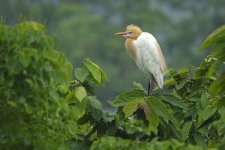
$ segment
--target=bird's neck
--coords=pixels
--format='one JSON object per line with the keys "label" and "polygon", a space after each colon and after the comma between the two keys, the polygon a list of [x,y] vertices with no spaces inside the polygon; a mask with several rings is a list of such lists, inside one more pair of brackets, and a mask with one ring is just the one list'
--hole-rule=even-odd
{"label": "bird's neck", "polygon": [[125,42],[125,44],[126,50],[131,57],[135,60],[137,59],[136,47],[135,49],[134,44],[135,39],[129,38],[127,38]]}

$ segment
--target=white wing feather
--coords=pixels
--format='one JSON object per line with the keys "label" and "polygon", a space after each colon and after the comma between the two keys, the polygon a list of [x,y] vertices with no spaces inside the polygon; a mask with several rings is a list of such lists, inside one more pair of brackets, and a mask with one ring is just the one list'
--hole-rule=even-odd
{"label": "white wing feather", "polygon": [[[152,80],[153,78],[151,77],[154,77],[154,79],[157,85],[161,88],[163,88],[163,73],[165,70],[165,64],[161,64],[164,63],[164,58],[162,58],[162,57],[158,49],[159,46],[157,41],[152,34],[145,32],[143,32],[137,39],[134,44],[135,48],[136,46],[137,54],[137,58],[136,63],[138,67],[145,75],[148,78]],[[159,60],[162,59],[163,59],[163,60]]]}

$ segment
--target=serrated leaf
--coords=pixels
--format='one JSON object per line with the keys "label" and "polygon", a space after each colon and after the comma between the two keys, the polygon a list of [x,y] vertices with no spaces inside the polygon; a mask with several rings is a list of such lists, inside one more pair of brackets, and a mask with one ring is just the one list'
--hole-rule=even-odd
{"label": "serrated leaf", "polygon": [[145,112],[146,116],[146,120],[148,120],[149,124],[150,127],[152,131],[156,134],[157,134],[158,130],[159,120],[159,116],[150,109],[148,103],[146,103],[148,106],[148,110],[146,114]]}
{"label": "serrated leaf", "polygon": [[211,105],[207,106],[203,113],[203,121],[205,121],[211,117],[217,110],[217,108],[216,108]]}
{"label": "serrated leaf", "polygon": [[149,96],[151,97],[148,97],[148,101],[147,101],[150,107],[150,110],[154,111],[155,113],[161,117],[168,123],[168,122],[171,118],[172,117],[171,114],[166,106],[162,101],[162,100],[157,98],[153,96]]}
{"label": "serrated leaf", "polygon": [[75,76],[78,80],[82,82],[86,79],[89,74],[88,70],[86,68],[82,67],[78,68],[76,68],[75,71]]}
{"label": "serrated leaf", "polygon": [[206,149],[206,146],[205,137],[201,136],[200,134],[196,132],[194,135],[194,137],[196,144],[202,147],[202,149]]}
{"label": "serrated leaf", "polygon": [[86,91],[84,87],[77,87],[75,90],[75,97],[81,102],[87,95]]}
{"label": "serrated leaf", "polygon": [[126,118],[131,116],[137,109],[138,108],[138,104],[144,100],[142,99],[135,99],[137,100],[130,101],[126,103],[122,110],[123,110],[124,113]]}
{"label": "serrated leaf", "polygon": [[174,106],[179,107],[183,109],[188,110],[188,105],[185,103],[186,102],[179,97],[171,94],[163,94],[165,95],[161,96],[163,99],[165,101],[170,104]]}
{"label": "serrated leaf", "polygon": [[217,108],[212,105],[208,105],[204,111],[199,115],[198,119],[199,125],[197,126],[201,126],[203,123],[204,122],[212,116],[217,110]]}
{"label": "serrated leaf", "polygon": [[183,127],[181,132],[182,134],[182,140],[185,141],[188,137],[192,124],[191,120],[190,122],[186,122]]}

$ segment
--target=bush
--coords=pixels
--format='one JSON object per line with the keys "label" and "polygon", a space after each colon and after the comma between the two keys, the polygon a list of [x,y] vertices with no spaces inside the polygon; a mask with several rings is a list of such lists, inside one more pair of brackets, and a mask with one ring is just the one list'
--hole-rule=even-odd
{"label": "bush", "polygon": [[198,66],[191,66],[184,68],[178,72],[172,69],[167,72],[168,79],[165,83],[164,90],[155,89],[154,95],[148,96],[142,85],[138,83],[134,82],[134,88],[117,96],[115,100],[108,102],[113,106],[118,108],[118,111],[114,114],[103,111],[102,106],[95,95],[95,90],[94,86],[104,86],[105,80],[108,80],[106,73],[96,64],[89,59],[84,59],[82,67],[74,69],[75,80],[72,80],[72,67],[65,57],[59,52],[54,50],[54,44],[52,40],[44,34],[44,26],[33,22],[24,22],[14,27],[10,27],[3,25],[0,26],[0,59],[1,63],[0,82],[1,97],[0,106],[1,119],[0,130],[0,145],[2,149],[105,149],[170,149],[223,149],[225,145],[225,119],[224,115],[225,111],[225,82],[223,66],[225,59],[224,47],[225,27],[223,26],[211,34],[203,43],[200,48],[203,49],[209,46],[213,52]]}
{"label": "bush", "polygon": [[0,82],[0,87],[1,91],[0,98],[0,109],[1,117],[0,134],[1,132],[0,141],[1,149],[54,149],[62,146],[74,135],[68,129],[68,121],[70,121],[74,118],[68,118],[68,106],[62,95],[58,89],[59,86],[69,84],[72,78],[72,67],[63,54],[55,50],[54,44],[52,39],[44,34],[44,26],[33,22],[23,22],[14,27],[10,27],[3,24],[0,25],[0,59],[1,63]]}

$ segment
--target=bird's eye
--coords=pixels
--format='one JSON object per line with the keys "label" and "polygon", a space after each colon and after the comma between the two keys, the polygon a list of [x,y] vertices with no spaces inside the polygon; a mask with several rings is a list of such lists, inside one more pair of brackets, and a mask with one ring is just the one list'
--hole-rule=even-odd
{"label": "bird's eye", "polygon": [[130,34],[132,34],[132,32],[127,32]]}

